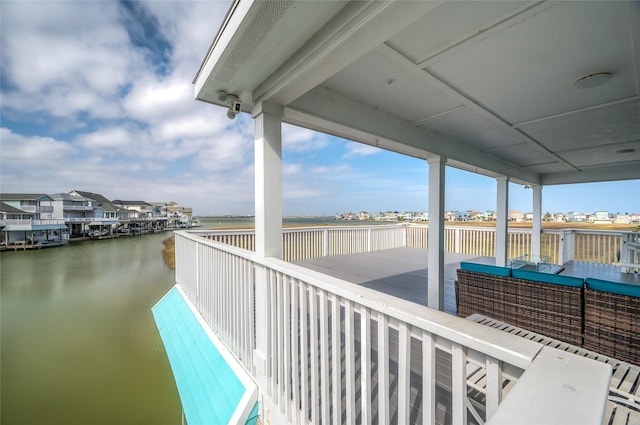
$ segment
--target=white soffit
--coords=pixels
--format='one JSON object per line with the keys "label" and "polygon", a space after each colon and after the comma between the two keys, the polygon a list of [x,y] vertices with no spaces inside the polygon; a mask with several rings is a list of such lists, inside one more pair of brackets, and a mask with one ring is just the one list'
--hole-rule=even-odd
{"label": "white soffit", "polygon": [[521,167],[526,167],[532,171],[539,172],[538,165],[544,165],[546,169],[550,169],[555,172],[565,171],[568,168],[558,161],[551,160],[548,156],[543,154],[532,146],[525,144],[517,145],[506,146],[496,149],[488,151],[489,153],[506,161],[517,164]]}
{"label": "white soffit", "polygon": [[415,74],[408,73],[398,67],[377,50],[374,50],[324,82],[323,85],[345,96],[355,98],[412,123],[427,117],[438,115],[463,106],[459,102],[426,82],[418,73],[423,73],[418,69]]}
{"label": "white soffit", "polygon": [[[199,99],[216,103],[215,90],[243,91],[246,112],[257,99],[284,106],[285,121],[424,158],[434,154],[448,156],[449,162],[466,169],[490,170],[488,174],[503,174],[531,183],[550,184],[640,178],[640,167],[634,147],[640,138],[639,76],[640,62],[640,3],[631,1],[583,2],[497,2],[493,1],[417,2],[367,2],[281,1],[278,17],[269,18],[266,28],[254,22],[269,2],[250,2],[250,10],[228,43],[218,47],[224,52],[204,68],[196,83]],[[575,87],[577,79],[596,72],[610,72],[611,78],[601,86],[585,89]],[[258,25],[265,34],[247,39],[252,25]],[[618,150],[634,149],[621,160]]]}
{"label": "white soffit", "polygon": [[576,113],[555,117],[532,123],[518,127],[525,133],[538,140],[557,153],[602,145],[610,145],[638,140],[640,133],[640,105],[637,99],[618,103],[605,107],[586,110]]}
{"label": "white soffit", "polygon": [[[519,23],[508,22],[426,61],[425,67],[464,94],[477,101],[512,125],[559,113],[563,113],[625,98],[636,95],[635,79],[627,4],[622,2],[556,2],[526,11]],[[588,90],[578,89],[574,84],[577,78],[599,71],[614,71],[614,78],[604,86]]]}
{"label": "white soffit", "polygon": [[500,23],[507,17],[513,16],[525,11],[538,2],[478,1],[454,1],[444,3],[427,15],[411,25],[407,26],[404,30],[387,41],[389,45],[417,64],[421,63]]}
{"label": "white soffit", "polygon": [[[319,30],[344,7],[345,2],[336,1],[326,2],[281,0],[283,1],[241,1],[239,10],[233,14],[246,13],[233,38],[223,40],[229,44],[221,43],[213,47],[212,54],[207,59],[216,60],[214,64],[202,66],[204,75],[196,76],[196,98],[217,103],[216,91],[220,89],[240,96],[244,102],[252,102],[252,91],[277,69],[315,33]],[[202,90],[198,90],[202,80],[206,77],[207,81]],[[232,23],[241,16],[232,16]],[[304,18],[309,16],[314,16],[312,20]]]}
{"label": "white soffit", "polygon": [[598,166],[604,162],[611,164],[623,164],[640,161],[640,140],[633,142],[609,145],[603,145],[595,147],[576,150],[561,153],[561,155],[582,169],[593,166]]}
{"label": "white soffit", "polygon": [[[421,122],[421,126],[426,127],[439,132],[459,139],[459,140],[468,142],[473,141],[473,144],[480,150],[485,151],[515,144],[521,145],[525,142],[513,140],[513,131],[497,125],[493,122],[488,120],[469,107],[463,107],[438,116],[433,116]],[[462,121],[466,125],[459,125]]]}

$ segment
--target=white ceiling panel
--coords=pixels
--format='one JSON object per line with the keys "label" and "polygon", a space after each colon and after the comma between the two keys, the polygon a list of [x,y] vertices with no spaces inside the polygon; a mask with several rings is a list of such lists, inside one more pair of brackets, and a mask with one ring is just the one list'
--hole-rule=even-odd
{"label": "white ceiling panel", "polygon": [[[505,16],[510,16],[529,7],[535,2],[506,2],[494,1],[490,2],[470,1],[456,1],[445,3],[439,6],[435,10],[390,39],[387,43],[417,64],[481,32],[502,21]],[[465,11],[461,14],[461,10]]]}
{"label": "white ceiling panel", "polygon": [[521,130],[558,154],[568,150],[582,149],[631,141],[638,138],[640,134],[640,104],[636,98],[630,101],[617,104],[606,107],[590,110],[533,123],[520,127]]}
{"label": "white ceiling panel", "polygon": [[[464,108],[457,109],[433,119],[423,123],[423,126],[455,138],[464,143],[472,143],[480,150],[485,151],[514,144],[515,143],[520,144],[523,142],[514,142],[512,132],[489,121],[468,106]],[[462,121],[466,125],[459,125]]]}
{"label": "white ceiling panel", "polygon": [[633,161],[640,161],[640,139],[633,142],[598,146],[568,151],[561,154],[561,156],[575,165],[579,168],[594,166],[598,166],[604,163],[614,164],[618,163],[621,164]]}
{"label": "white ceiling panel", "polygon": [[550,162],[549,156],[532,146],[524,144],[512,145],[490,151],[492,155],[494,155],[502,159],[516,164],[521,167],[531,166],[537,164],[544,164]]}
{"label": "white ceiling panel", "polygon": [[[258,101],[270,104],[283,111],[283,121],[422,158],[442,155],[453,165],[492,176],[505,175],[516,181],[544,185],[640,178],[640,1],[604,1],[514,2],[480,1],[418,2],[403,1],[369,2],[342,0],[337,2],[296,0],[276,3],[239,1],[220,37],[214,43],[195,81],[197,99],[220,104],[216,91],[241,89],[243,112],[250,112]],[[588,88],[578,88],[575,81],[593,73],[607,73],[611,76],[604,84]],[[275,7],[277,15],[266,13]]]}
{"label": "white ceiling panel", "polygon": [[419,75],[420,71],[415,74],[406,73],[386,60],[384,55],[374,50],[358,60],[326,81],[323,85],[342,94],[366,103],[410,122],[414,122],[461,106],[459,102],[427,84]]}
{"label": "white ceiling panel", "polygon": [[538,164],[534,164],[524,167],[522,167],[535,172],[542,175],[552,173],[560,173],[566,171],[566,167],[561,164],[557,162],[552,162],[550,163]]}
{"label": "white ceiling panel", "polygon": [[[515,124],[622,99],[636,94],[635,80],[636,76],[633,60],[632,38],[629,29],[628,4],[621,2],[553,2],[551,7],[535,8],[529,11],[525,19],[515,25],[510,22],[497,27],[434,58],[427,64],[427,68],[461,92],[478,102],[511,124]],[[613,74],[611,80],[603,86],[590,89],[579,89],[573,84],[581,77],[604,70]]]}

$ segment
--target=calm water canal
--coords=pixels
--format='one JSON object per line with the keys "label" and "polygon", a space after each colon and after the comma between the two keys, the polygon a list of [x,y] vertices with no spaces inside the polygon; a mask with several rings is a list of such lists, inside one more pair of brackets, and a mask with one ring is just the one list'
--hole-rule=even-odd
{"label": "calm water canal", "polygon": [[[162,257],[162,240],[172,235],[168,232],[164,234],[120,238],[115,240],[77,242],[65,247],[23,252],[5,252],[0,254],[0,402],[0,424],[5,425],[77,424],[106,425],[175,425],[181,423],[181,407],[168,361],[150,310],[174,283],[174,273],[164,265]],[[253,226],[252,218],[210,218],[202,220],[203,229]],[[286,225],[348,224],[320,218],[284,219]]]}
{"label": "calm water canal", "polygon": [[77,424],[143,424],[156,425],[181,423],[181,407],[171,372],[150,309],[174,283],[173,271],[164,266],[161,254],[163,240],[171,235],[167,233],[113,240],[73,243],[66,247],[24,252],[5,252],[0,254],[1,336],[0,358],[1,364],[1,421],[2,425]]}

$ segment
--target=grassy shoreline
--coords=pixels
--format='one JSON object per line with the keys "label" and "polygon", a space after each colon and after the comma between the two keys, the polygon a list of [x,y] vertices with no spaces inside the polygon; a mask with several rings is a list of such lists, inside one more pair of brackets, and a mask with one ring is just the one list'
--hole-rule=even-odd
{"label": "grassy shoreline", "polygon": [[170,237],[162,241],[163,245],[162,256],[165,264],[170,270],[175,270],[175,235]]}

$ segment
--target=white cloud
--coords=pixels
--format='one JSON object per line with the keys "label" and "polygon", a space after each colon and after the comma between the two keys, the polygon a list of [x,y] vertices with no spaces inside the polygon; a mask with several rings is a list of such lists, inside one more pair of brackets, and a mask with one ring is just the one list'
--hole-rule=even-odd
{"label": "white cloud", "polygon": [[329,145],[328,136],[303,128],[284,124],[282,127],[283,150],[286,150],[298,153],[303,153],[324,148]]}
{"label": "white cloud", "polygon": [[198,141],[197,155],[193,162],[193,166],[199,171],[209,173],[216,173],[225,170],[233,170],[245,167],[252,163],[253,146],[252,141],[243,138],[242,135],[230,132],[226,132],[207,139]]}
{"label": "white cloud", "polygon": [[40,111],[55,117],[71,117],[80,113],[101,119],[121,116],[121,110],[114,101],[121,90],[139,75],[144,68],[141,56],[129,43],[126,31],[117,22],[118,16],[117,3],[107,2],[37,2],[3,2],[2,55],[2,73],[8,83],[3,92],[3,107],[24,112]]}
{"label": "white cloud", "polygon": [[194,109],[195,102],[193,98],[193,88],[189,82],[175,78],[169,78],[163,79],[149,74],[147,78],[136,82],[126,97],[122,101],[123,106],[129,118],[152,123],[173,118],[177,114],[178,116],[187,114],[189,110]]}
{"label": "white cloud", "polygon": [[[157,19],[158,44],[169,42],[161,58],[170,59],[166,64],[149,63],[150,52],[133,44],[117,3],[107,2],[68,3],[52,2],[34,5],[3,2],[2,53],[2,74],[9,84],[3,87],[2,115],[19,123],[23,119],[38,122],[38,128],[44,128],[42,137],[21,135],[6,129],[2,132],[2,191],[60,192],[78,188],[102,193],[108,197],[156,200],[176,199],[195,208],[198,213],[235,212],[251,213],[253,209],[253,120],[245,113],[232,122],[226,118],[224,109],[194,101],[191,82],[231,2],[146,2],[137,4],[146,20],[149,13]],[[284,198],[288,201],[324,197],[353,174],[349,167],[329,162],[325,167],[314,167],[305,162],[285,163],[283,171]],[[299,154],[314,155],[331,144],[330,136],[283,124],[283,150]],[[57,132],[65,137],[44,137]]]}
{"label": "white cloud", "polygon": [[32,168],[64,160],[75,153],[75,150],[67,143],[48,137],[26,137],[12,132],[6,128],[0,128],[0,159],[3,170],[13,168],[28,163]]}
{"label": "white cloud", "polygon": [[217,30],[232,2],[228,0],[224,1],[218,0],[214,1],[180,2],[148,2],[144,4],[158,19],[160,31],[172,42],[173,48],[171,54],[173,74],[182,76],[190,83],[195,75],[202,60],[205,56],[216,34]]}
{"label": "white cloud", "polygon": [[347,158],[361,156],[368,156],[378,154],[382,152],[382,150],[376,147],[360,143],[354,142],[350,142],[346,144],[347,152],[343,156],[343,158]]}
{"label": "white cloud", "polygon": [[134,145],[134,141],[139,139],[140,135],[130,129],[123,127],[104,127],[94,132],[82,135],[77,138],[74,143],[81,148],[95,155],[95,154],[103,152],[112,154],[116,152],[120,152],[125,153],[129,151],[131,146]]}
{"label": "white cloud", "polygon": [[284,163],[282,169],[283,176],[291,178],[302,175],[304,171],[303,165],[299,163]]}

